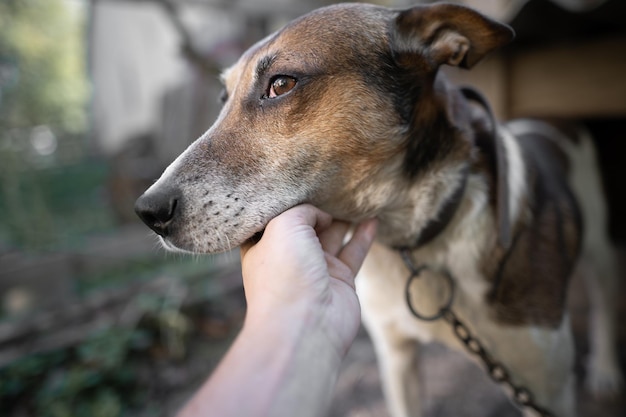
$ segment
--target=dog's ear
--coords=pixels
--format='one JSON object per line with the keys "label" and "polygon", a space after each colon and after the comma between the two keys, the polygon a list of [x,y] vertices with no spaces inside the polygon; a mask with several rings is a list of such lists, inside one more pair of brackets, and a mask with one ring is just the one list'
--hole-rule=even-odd
{"label": "dog's ear", "polygon": [[466,7],[453,4],[440,3],[432,5],[422,5],[401,11],[393,21],[390,35],[394,53],[404,62],[412,56],[418,55],[424,58],[419,62],[432,70],[437,69],[440,65],[445,64],[469,69],[482,59],[489,52],[510,42],[515,37],[513,29],[506,25],[492,20],[473,10]]}

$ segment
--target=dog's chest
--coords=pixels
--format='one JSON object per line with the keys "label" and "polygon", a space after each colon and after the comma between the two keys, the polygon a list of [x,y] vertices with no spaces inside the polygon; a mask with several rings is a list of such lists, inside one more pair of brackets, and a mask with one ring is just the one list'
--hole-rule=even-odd
{"label": "dog's chest", "polygon": [[[365,262],[357,282],[357,289],[363,308],[363,318],[369,328],[390,327],[399,335],[408,336],[425,342],[435,340],[448,344],[456,343],[446,322],[442,320],[428,322],[419,320],[411,314],[406,301],[407,282],[410,274],[398,252],[381,245],[374,245]],[[432,254],[422,253],[420,257],[427,256],[433,266],[438,267],[437,263],[446,261],[448,257],[455,257],[454,261],[447,265],[453,276],[463,274],[462,282],[454,280],[454,292],[453,309],[477,324],[489,319],[489,313],[485,298],[489,288],[488,281],[480,275],[477,263],[470,261],[472,248],[450,248],[448,253]],[[413,307],[425,315],[436,313],[446,302],[450,294],[449,282],[434,269],[426,269],[410,285],[410,297]],[[374,320],[378,326],[369,326]]]}

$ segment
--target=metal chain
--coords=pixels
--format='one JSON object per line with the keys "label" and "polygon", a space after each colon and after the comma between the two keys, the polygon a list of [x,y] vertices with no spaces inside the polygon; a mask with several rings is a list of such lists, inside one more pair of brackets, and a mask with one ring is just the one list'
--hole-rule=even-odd
{"label": "metal chain", "polygon": [[532,409],[542,417],[555,417],[551,412],[537,404],[531,391],[524,386],[514,383],[506,366],[493,358],[481,342],[471,332],[467,325],[461,321],[451,308],[454,296],[454,281],[449,272],[442,272],[449,286],[449,294],[447,300],[437,312],[431,315],[424,315],[414,308],[410,295],[410,288],[414,279],[419,278],[421,272],[429,268],[425,264],[415,268],[408,250],[402,250],[401,255],[410,273],[405,289],[405,296],[409,309],[414,316],[421,320],[432,321],[442,318],[449,323],[455,335],[470,353],[478,357],[486,367],[486,372],[493,381],[510,389],[512,393],[512,398],[520,407]]}

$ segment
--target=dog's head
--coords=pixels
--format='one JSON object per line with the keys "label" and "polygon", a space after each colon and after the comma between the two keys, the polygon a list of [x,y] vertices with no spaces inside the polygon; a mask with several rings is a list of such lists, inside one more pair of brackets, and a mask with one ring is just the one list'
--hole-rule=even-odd
{"label": "dog's head", "polygon": [[436,82],[438,66],[446,64],[469,68],[491,50],[512,39],[512,30],[466,8],[448,4],[416,7],[401,11],[360,4],[346,4],[320,9],[298,19],[250,48],[222,77],[225,85],[224,106],[215,124],[167,168],[160,179],[137,201],[136,212],[159,235],[167,248],[204,253],[220,252],[235,247],[262,230],[273,217],[298,203],[309,202],[327,211],[337,218],[353,221],[380,214],[393,199],[394,182],[418,180],[425,172],[468,157],[470,145],[454,115],[458,112],[448,98],[451,94],[443,84]]}

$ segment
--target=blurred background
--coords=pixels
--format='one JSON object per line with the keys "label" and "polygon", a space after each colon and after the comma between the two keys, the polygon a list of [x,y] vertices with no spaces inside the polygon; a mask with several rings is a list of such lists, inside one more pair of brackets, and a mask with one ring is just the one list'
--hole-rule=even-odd
{"label": "blurred background", "polygon": [[[237,253],[204,258],[167,254],[133,213],[134,200],[157,178],[165,167],[212,123],[219,110],[219,69],[231,64],[250,45],[298,15],[334,2],[319,0],[0,0],[0,416],[171,416],[208,374],[236,334],[245,310]],[[611,213],[610,234],[621,249],[626,242],[626,192],[626,2],[619,0],[467,0],[461,1],[513,26],[518,34],[516,42],[469,72],[447,70],[454,80],[479,86],[489,97],[501,118],[534,117],[583,120],[596,136]],[[423,394],[428,416],[519,416],[479,370],[461,357],[434,347],[421,365],[427,388]],[[372,346],[363,330],[345,361],[329,416],[386,416]],[[580,355],[576,370],[584,375],[587,300],[576,281],[569,301]],[[580,391],[581,415],[621,416],[626,404],[623,397],[608,401],[594,401]],[[626,328],[621,319],[620,340],[622,365],[626,360]],[[408,6],[419,1],[372,1],[385,6]],[[626,319],[626,301],[622,289],[620,317]]]}

